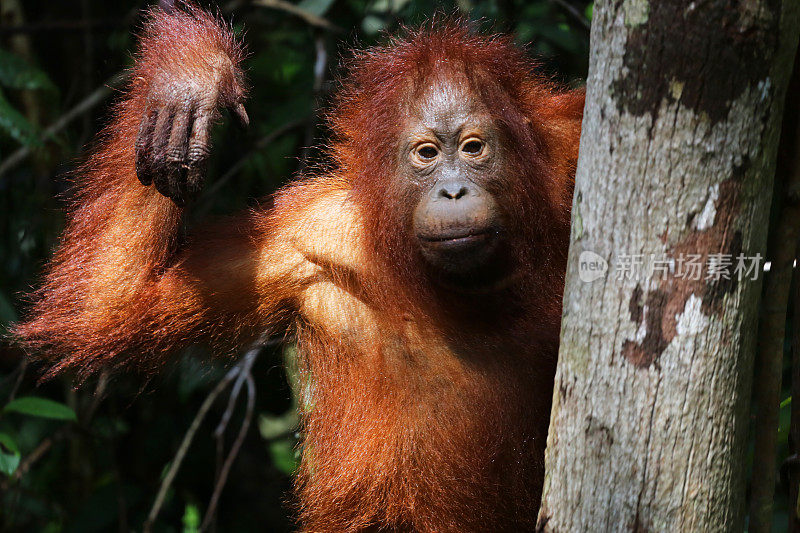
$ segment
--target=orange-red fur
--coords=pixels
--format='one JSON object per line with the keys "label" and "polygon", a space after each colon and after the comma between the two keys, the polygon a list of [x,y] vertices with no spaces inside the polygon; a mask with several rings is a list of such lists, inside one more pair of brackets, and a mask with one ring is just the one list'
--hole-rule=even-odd
{"label": "orange-red fur", "polygon": [[[543,455],[557,345],[573,176],[578,147],[583,93],[560,91],[535,73],[533,64],[507,39],[477,36],[458,23],[423,29],[356,56],[330,117],[332,171],[294,183],[276,194],[273,205],[195,232],[186,242],[179,242],[181,210],[153,189],[139,185],[134,170],[134,143],[150,82],[165,72],[190,72],[202,79],[204,62],[227,56],[237,65],[241,54],[226,28],[213,18],[190,8],[189,13],[154,14],[143,37],[131,87],[81,174],[69,224],[27,321],[16,327],[19,339],[52,364],[50,375],[70,367],[84,375],[107,363],[156,367],[165,353],[200,340],[234,346],[263,331],[291,325],[298,334],[305,383],[304,454],[297,484],[301,522],[307,531],[520,531],[534,527],[543,473]],[[427,278],[409,228],[410,196],[392,181],[403,113],[433,80],[449,80],[458,74],[482,100],[504,135],[509,179],[497,192],[507,217],[521,270],[509,286],[488,294],[460,294],[444,290]]]}

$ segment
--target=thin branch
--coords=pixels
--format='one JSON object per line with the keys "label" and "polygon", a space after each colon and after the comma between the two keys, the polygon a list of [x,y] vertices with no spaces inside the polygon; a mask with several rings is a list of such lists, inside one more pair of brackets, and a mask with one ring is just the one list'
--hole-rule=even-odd
{"label": "thin branch", "polygon": [[14,385],[8,397],[7,401],[10,402],[15,398],[21,384],[25,376],[27,368],[28,362],[27,358],[23,357],[19,365],[18,370],[18,374],[15,381]]}
{"label": "thin branch", "polygon": [[199,427],[216,399],[238,374],[241,368],[237,365],[229,371],[205,399],[185,435],[178,449],[162,482],[153,505],[143,526],[143,533],[149,533],[160,511],[167,493],[181,465]]}
{"label": "thin branch", "polygon": [[313,117],[308,123],[306,130],[303,149],[300,160],[300,170],[303,170],[308,164],[317,127],[317,122],[316,118],[323,85],[328,68],[328,55],[323,34],[319,32],[315,39],[315,46],[316,56],[314,66],[314,80],[312,89],[313,91],[315,108]]}
{"label": "thin branch", "polygon": [[[232,446],[230,451],[220,472],[205,516],[200,528],[201,533],[207,530],[215,515],[220,496],[226,482],[232,466],[240,450],[250,426],[253,417],[255,402],[255,382],[249,369],[246,373],[242,372],[240,375],[245,376],[245,380],[248,395],[245,415],[237,437]],[[254,361],[259,349],[251,350],[253,362]]]}
{"label": "thin branch", "polygon": [[[71,425],[65,425],[58,429],[55,433],[41,441],[34,450],[24,457],[11,477],[12,482],[18,481],[37,462],[51,449],[54,444],[67,436],[71,429]],[[0,489],[7,490],[10,483],[5,483],[1,484]]]}
{"label": "thin branch", "polygon": [[330,22],[326,19],[310,12],[284,0],[255,0],[253,4],[259,6],[281,10],[288,13],[296,16],[302,19],[307,23],[312,26],[318,27],[336,33],[341,33],[345,32],[342,28]]}
{"label": "thin branch", "polygon": [[91,403],[88,408],[83,418],[84,420],[84,425],[88,425],[96,412],[105,395],[111,374],[109,368],[103,368],[99,375],[97,385],[93,394]]}
{"label": "thin branch", "polygon": [[252,373],[252,368],[258,356],[263,349],[267,347],[277,346],[283,342],[283,338],[279,337],[268,338],[265,333],[257,340],[245,354],[242,359],[238,364],[241,370],[239,374],[229,397],[229,401],[225,411],[219,423],[214,432],[216,438],[223,436],[231,417],[242,386],[246,380],[246,376]]}
{"label": "thin branch", "polygon": [[253,364],[262,347],[260,344],[253,347],[244,355],[240,366],[240,370],[229,397],[229,401],[225,411],[219,423],[214,432],[215,438],[220,438],[224,436],[224,433],[231,418],[242,387],[247,375],[251,372]]}
{"label": "thin branch", "polygon": [[[68,111],[61,116],[42,132],[42,139],[50,139],[77,118],[81,116],[102,102],[111,94],[114,89],[119,87],[128,77],[128,71],[116,74],[110,78],[103,84]],[[0,177],[22,162],[33,153],[32,147],[25,146],[20,148],[8,156],[0,165]]]}
{"label": "thin branch", "polygon": [[43,457],[56,441],[64,437],[66,433],[60,431],[50,437],[43,439],[32,452],[25,456],[24,460],[20,463],[15,471],[13,476],[15,480],[19,480],[30,468],[33,464]]}
{"label": "thin branch", "polygon": [[556,4],[564,10],[586,29],[589,30],[591,29],[591,24],[589,20],[575,7],[565,0],[550,0],[551,3]]}
{"label": "thin branch", "polygon": [[[250,394],[248,379],[252,380],[252,368],[259,352],[263,347],[281,343],[279,338],[269,339],[265,336],[261,336],[251,347],[237,364],[230,369],[206,398],[198,411],[178,449],[162,482],[155,500],[142,529],[143,533],[150,532],[164,502],[168,489],[172,484],[198,429],[213,404],[226,387],[236,380],[236,384],[242,381],[248,385],[248,393]],[[217,481],[218,488],[214,489],[221,491],[227,477],[227,471],[238,453],[241,444],[237,438],[226,462],[227,470],[223,467],[220,471],[220,477]],[[248,412],[243,423],[243,428],[240,433],[246,433],[252,413],[252,408],[248,401]],[[223,420],[231,418],[227,411],[233,408],[230,404],[223,415]]]}
{"label": "thin branch", "polygon": [[243,363],[241,368],[248,367],[248,373],[240,371],[230,393],[227,406],[219,423],[214,432],[214,436],[216,443],[215,474],[214,473],[215,485],[215,493],[222,477],[223,467],[225,463],[223,459],[223,455],[225,447],[224,437],[227,426],[231,418],[240,394],[242,386],[245,380],[245,376],[249,374],[249,370],[260,348],[256,346],[245,354]]}

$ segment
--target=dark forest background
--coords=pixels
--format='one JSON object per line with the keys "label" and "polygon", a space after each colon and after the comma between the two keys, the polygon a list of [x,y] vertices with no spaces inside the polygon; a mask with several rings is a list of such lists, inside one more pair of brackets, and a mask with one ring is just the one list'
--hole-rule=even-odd
{"label": "dark forest background", "polygon": [[[99,374],[76,389],[71,375],[38,384],[41,369],[26,363],[21,352],[6,340],[0,340],[0,531],[140,531],[162,486],[167,489],[153,531],[197,531],[219,482],[219,470],[236,443],[243,421],[252,420],[219,498],[212,525],[217,531],[282,531],[292,529],[291,475],[298,459],[295,411],[285,361],[292,361],[292,346],[272,343],[249,355],[256,386],[255,406],[248,418],[246,394],[232,384],[215,397],[215,388],[237,362],[213,358],[202,346],[175,356],[157,376]],[[382,42],[403,25],[414,26],[438,14],[457,14],[477,22],[485,31],[512,33],[551,77],[567,85],[581,85],[587,73],[592,3],[582,0],[303,0],[297,3],[280,0],[238,0],[205,4],[231,20],[250,52],[245,64],[252,88],[247,108],[252,124],[243,132],[228,120],[216,127],[206,187],[189,212],[189,221],[239,210],[287,182],[311,158],[327,134],[318,119],[344,71],[342,61],[350,49]],[[108,121],[109,106],[125,83],[144,9],[153,2],[89,0],[0,0],[0,336],[26,309],[21,294],[35,284],[65,222],[61,210],[69,185],[68,176],[96,132]],[[173,480],[165,483],[188,429],[204,404],[209,407]],[[785,453],[789,409],[782,409],[781,442]],[[214,433],[227,415],[232,415],[220,437]],[[779,490],[783,521],[785,525],[786,495]]]}

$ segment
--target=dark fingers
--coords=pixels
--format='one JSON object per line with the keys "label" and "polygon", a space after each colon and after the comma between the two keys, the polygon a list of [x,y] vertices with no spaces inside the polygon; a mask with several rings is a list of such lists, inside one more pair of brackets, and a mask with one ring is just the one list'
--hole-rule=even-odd
{"label": "dark fingers", "polygon": [[206,169],[206,164],[208,156],[210,152],[209,139],[209,132],[214,116],[214,109],[199,109],[195,118],[188,146],[187,157],[187,190],[189,194],[196,194],[201,189]]}
{"label": "dark fingers", "polygon": [[153,158],[152,149],[152,142],[155,125],[158,114],[157,109],[151,108],[143,116],[141,122],[135,145],[135,167],[137,176],[141,183],[146,186],[150,185],[153,180],[153,171],[151,163]]}
{"label": "dark fingers", "polygon": [[171,133],[165,152],[165,174],[168,188],[170,192],[169,196],[177,205],[184,205],[188,198],[186,183],[187,169],[187,156],[189,136],[193,119],[193,113],[191,107],[187,106],[178,110],[173,117]]}
{"label": "dark fingers", "polygon": [[156,122],[152,144],[152,150],[153,182],[157,190],[163,195],[173,199],[175,192],[171,186],[168,174],[169,169],[167,157],[169,144],[172,133],[173,118],[176,114],[175,110],[170,108],[162,108],[159,112]]}

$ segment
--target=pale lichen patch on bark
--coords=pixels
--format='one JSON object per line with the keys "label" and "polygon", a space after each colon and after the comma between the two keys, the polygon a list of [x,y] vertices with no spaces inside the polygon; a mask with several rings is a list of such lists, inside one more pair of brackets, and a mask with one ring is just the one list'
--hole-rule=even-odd
{"label": "pale lichen patch on bark", "polygon": [[706,230],[713,226],[714,221],[716,214],[716,202],[719,197],[719,184],[713,184],[709,190],[709,196],[703,209],[697,216],[695,220],[695,229],[702,231]]}
{"label": "pale lichen patch on bark", "polygon": [[693,294],[687,300],[683,312],[677,318],[676,332],[678,336],[696,335],[704,331],[709,326],[709,318],[702,312],[702,300]]}
{"label": "pale lichen patch on bark", "polygon": [[648,19],[650,8],[649,2],[646,0],[626,0],[623,5],[623,9],[625,14],[625,25],[632,28],[646,23]]}

